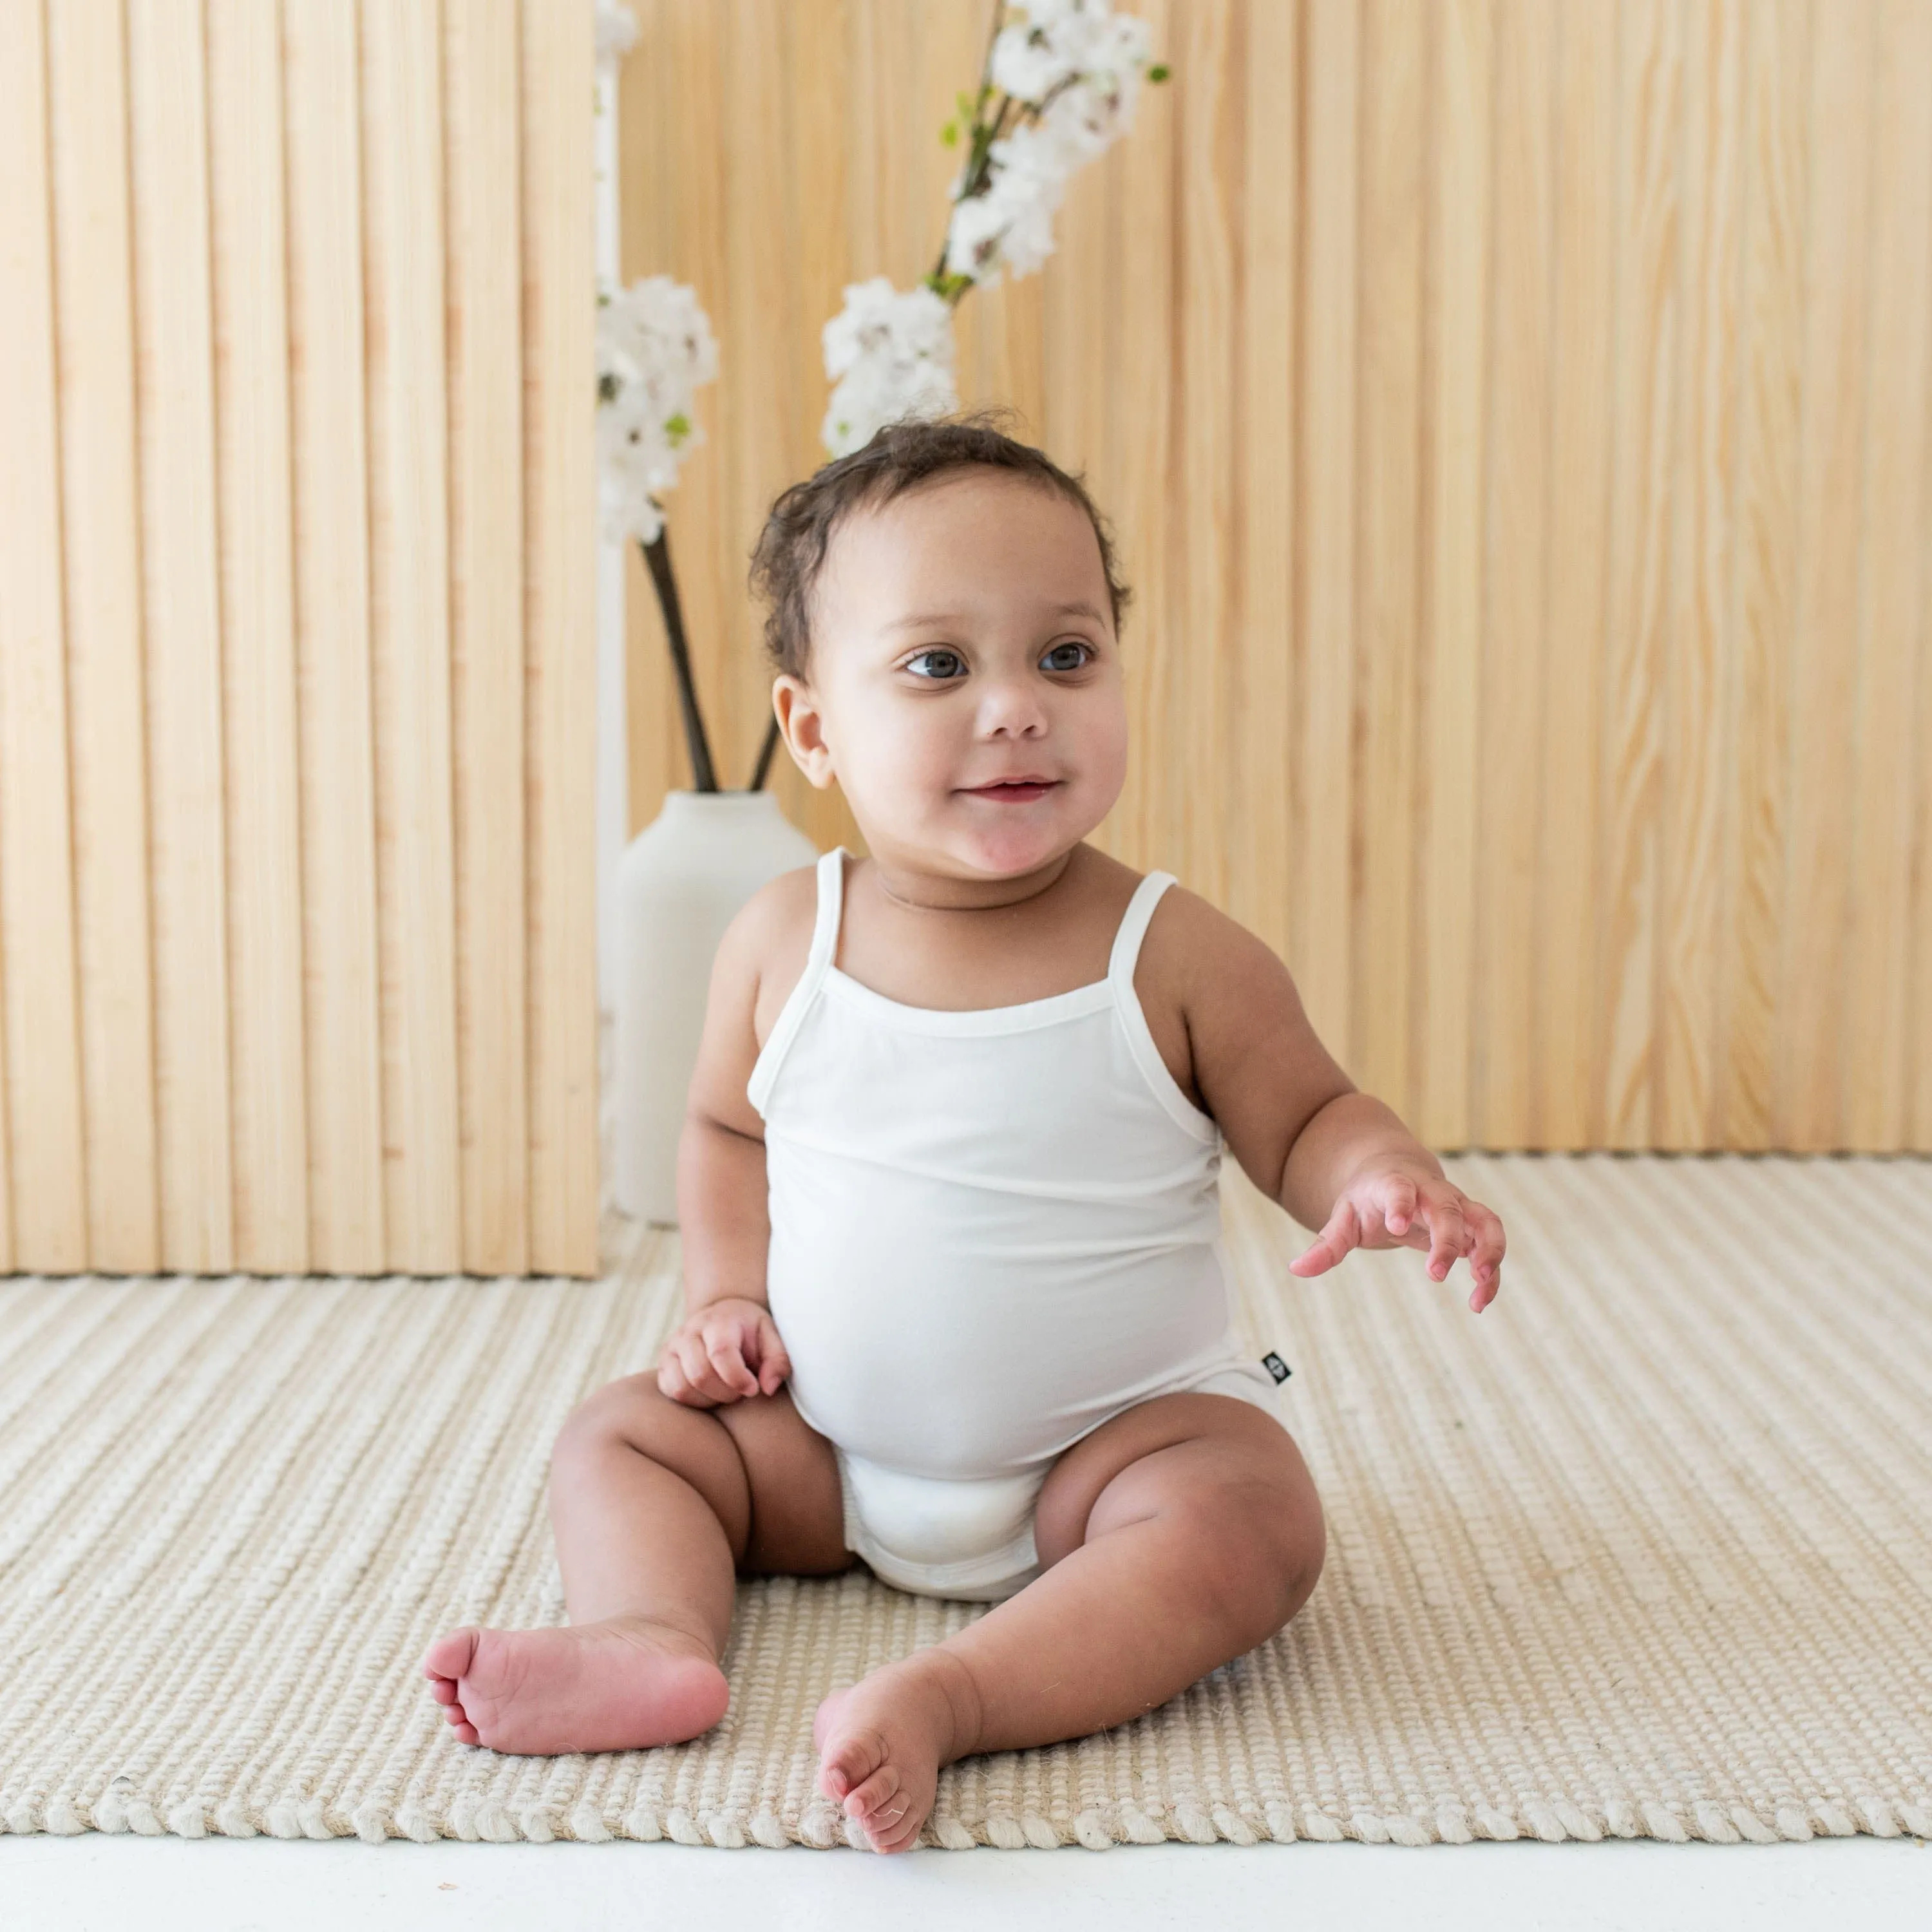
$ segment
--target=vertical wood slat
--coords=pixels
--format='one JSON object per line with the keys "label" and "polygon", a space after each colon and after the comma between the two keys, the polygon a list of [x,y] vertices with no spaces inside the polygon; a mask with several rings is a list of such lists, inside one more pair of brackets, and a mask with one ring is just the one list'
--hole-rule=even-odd
{"label": "vertical wood slat", "polygon": [[[1901,1043],[1908,1058],[1906,1144],[1917,1150],[1932,1150],[1932,546],[1921,545],[1918,561],[1920,585],[1914,619],[1917,626],[1916,742],[1917,754],[1916,815],[1913,830],[1916,859],[1909,923],[1907,981],[1910,1009]],[[1919,486],[1928,518],[1932,518],[1932,418],[1922,418],[1926,427]],[[1932,27],[1932,0],[1914,0],[1912,32],[1919,45]],[[1932,329],[1928,329],[1916,349],[1926,370],[1924,394],[1932,395]],[[1932,257],[1932,222],[1922,226],[1918,246]]]}
{"label": "vertical wood slat", "polygon": [[[679,243],[680,224],[691,196],[691,160],[680,148],[668,101],[660,104],[661,64],[655,58],[620,60],[617,67],[620,254],[626,284],[682,258]],[[625,547],[626,692],[631,830],[647,823],[667,790],[688,784],[688,773],[681,768],[676,692],[649,573],[635,544]],[[682,592],[705,596],[716,572],[686,565],[677,537],[704,517],[692,506],[716,466],[699,460],[687,465],[674,496],[673,542]],[[631,10],[640,22],[640,48],[669,49],[680,0],[638,0]],[[706,422],[716,421],[715,407],[700,406]]]}
{"label": "vertical wood slat", "polygon": [[1844,998],[1853,704],[1863,514],[1864,307],[1868,280],[1874,46],[1870,0],[1848,0],[1813,14],[1810,60],[1810,174],[1804,278],[1806,322],[1798,434],[1801,448],[1792,697],[1796,721],[1790,756],[1789,907],[1780,935],[1780,1024],[1774,1118],[1780,1142],[1803,1150],[1834,1145],[1839,1128],[1840,1018]]}
{"label": "vertical wood slat", "polygon": [[[448,566],[448,509],[440,10],[418,0],[362,0],[362,152],[369,436],[370,634],[375,748],[379,956],[380,959],[384,1202],[388,1266],[412,1274],[446,1270],[460,1246]],[[589,302],[587,275],[577,295]]]}
{"label": "vertical wood slat", "polygon": [[1532,981],[1535,1040],[1534,1139],[1541,1147],[1582,1149],[1601,1130],[1593,1013],[1599,982],[1596,926],[1598,892],[1600,740],[1595,728],[1603,691],[1604,598],[1612,410],[1610,394],[1616,0],[1581,0],[1558,10],[1550,478],[1564,479],[1549,508],[1546,674],[1544,700],[1537,887],[1539,967]]}
{"label": "vertical wood slat", "polygon": [[62,1273],[86,1267],[86,1237],[81,1068],[74,979],[74,935],[63,605],[59,438],[56,414],[55,293],[42,10],[37,5],[14,4],[0,14],[0,365],[8,374],[0,406],[0,1001],[4,1004],[0,1100],[8,1118],[0,1146],[10,1168],[10,1211],[0,1214],[0,1241],[11,1234],[8,1265]]}
{"label": "vertical wood slat", "polygon": [[1280,722],[1291,714],[1294,597],[1294,546],[1296,371],[1299,350],[1295,261],[1300,90],[1298,14],[1285,6],[1251,8],[1246,73],[1243,358],[1239,377],[1243,427],[1238,496],[1240,524],[1240,620],[1244,636],[1239,749],[1243,799],[1229,832],[1237,843],[1232,911],[1280,955],[1288,950],[1292,779]]}
{"label": "vertical wood slat", "polygon": [[48,83],[56,242],[62,505],[66,528],[86,532],[86,545],[66,545],[64,592],[74,808],[73,855],[86,1135],[87,1265],[100,1272],[146,1272],[160,1266],[148,881],[148,816],[141,623],[125,62],[122,10],[108,0],[82,0],[48,9]]}
{"label": "vertical wood slat", "polygon": [[[724,176],[740,218],[720,226],[718,262],[725,286],[742,292],[713,317],[722,370],[730,371],[730,414],[718,426],[724,442],[722,474],[729,523],[716,526],[757,529],[771,499],[789,480],[792,466],[786,400],[797,378],[790,348],[796,336],[795,274],[788,273],[782,237],[793,224],[788,222],[782,136],[790,86],[781,65],[784,40],[780,7],[770,0],[734,0],[724,40],[739,84],[725,88]],[[753,614],[742,591],[743,567],[735,556],[712,618],[724,652],[706,717],[720,786],[743,787],[770,710]]]}
{"label": "vertical wood slat", "polygon": [[[1117,847],[1141,854],[1144,865],[1175,869],[1177,860],[1160,815],[1149,808],[1157,789],[1163,687],[1174,632],[1172,490],[1172,431],[1169,392],[1178,318],[1169,263],[1177,222],[1172,154],[1176,132],[1173,90],[1152,87],[1139,98],[1135,131],[1120,158],[1124,202],[1134,212],[1124,227],[1118,285],[1137,290],[1120,317],[1120,392],[1145,398],[1142,406],[1124,412],[1116,431],[1120,466],[1113,498],[1126,576],[1136,586],[1137,621],[1124,641],[1130,735],[1128,780],[1114,814]],[[1143,9],[1154,46],[1170,46],[1174,13],[1166,0],[1150,0]]]}
{"label": "vertical wood slat", "polygon": [[526,700],[531,1262],[538,1272],[594,1273],[598,1217],[597,1075],[594,929],[594,790],[589,749],[595,739],[592,304],[584,298],[595,274],[591,204],[592,61],[592,9],[525,6],[521,17],[526,509]]}
{"label": "vertical wood slat", "polygon": [[1602,876],[1600,1078],[1605,1090],[1603,1139],[1612,1148],[1648,1145],[1654,1121],[1655,1015],[1653,961],[1656,934],[1660,734],[1654,698],[1662,674],[1672,479],[1670,472],[1675,322],[1682,10],[1658,0],[1625,0],[1619,16],[1617,281],[1614,299],[1615,381],[1618,399],[1610,512],[1610,597],[1606,633],[1610,656],[1601,719],[1605,739],[1606,857]]}
{"label": "vertical wood slat", "polygon": [[[728,109],[722,76],[726,64],[719,10],[677,0],[673,7],[680,84],[667,111],[670,177],[680,183],[672,220],[680,237],[688,236],[693,284],[707,310],[718,350],[719,375],[700,394],[712,406],[704,413],[711,460],[687,465],[666,507],[668,535],[688,635],[710,640],[712,648],[699,654],[694,674],[715,764],[725,758],[724,692],[737,672],[736,652],[727,650],[734,601],[725,546],[733,467],[732,443],[742,410],[735,398],[746,371],[729,353],[727,249],[728,147],[723,140],[700,136],[699,128],[718,127]],[[695,778],[668,668],[669,653],[657,598],[647,575],[633,575],[668,706],[665,734],[673,784],[688,789]]]}
{"label": "vertical wood slat", "polygon": [[[1932,456],[1932,8],[1922,0],[1881,0],[1876,18],[1869,334],[1863,356],[1868,429],[1864,495],[1867,549],[1860,615],[1850,892],[1850,956],[1840,1100],[1840,1138],[1862,1147],[1897,1150],[1910,1144],[1912,1010],[1910,996],[1915,794],[1932,788],[1932,751],[1914,724],[1919,683],[1928,678],[1920,601],[1932,504],[1927,494],[1928,458]],[[1932,872],[1932,848],[1922,850],[1920,869]]]}
{"label": "vertical wood slat", "polygon": [[1354,529],[1358,376],[1357,226],[1358,206],[1359,20],[1354,0],[1306,0],[1308,66],[1324,79],[1308,92],[1300,418],[1304,432],[1297,487],[1303,536],[1298,707],[1292,739],[1298,799],[1294,872],[1304,915],[1290,964],[1314,1028],[1336,1053],[1346,1052],[1354,1019],[1349,934],[1352,908],[1349,835],[1358,802],[1353,767],[1355,662]]}
{"label": "vertical wood slat", "polygon": [[1745,65],[1744,260],[1739,364],[1738,538],[1731,588],[1732,684],[1725,700],[1733,760],[1726,806],[1724,914],[1716,1061],[1718,1144],[1760,1150],[1774,1145],[1774,1061],[1778,1030],[1778,941],[1786,913],[1785,762],[1791,729],[1790,647],[1795,609],[1798,408],[1804,317],[1804,180],[1810,164],[1804,103],[1808,0],[1752,9]]}
{"label": "vertical wood slat", "polygon": [[1468,766],[1478,790],[1476,1010],[1472,1017],[1474,1136],[1485,1147],[1523,1147],[1531,1142],[1532,1000],[1538,961],[1534,896],[1544,685],[1551,674],[1547,636],[1550,292],[1552,285],[1553,14],[1546,6],[1509,0],[1496,8],[1490,355],[1479,736],[1472,744],[1441,743],[1438,755]]}
{"label": "vertical wood slat", "polygon": [[[1433,189],[1429,213],[1430,340],[1424,407],[1426,530],[1421,589],[1426,621],[1426,741],[1433,748],[1472,748],[1476,742],[1482,559],[1480,488],[1486,370],[1484,357],[1490,186],[1491,15],[1485,0],[1450,0],[1432,14]],[[1474,936],[1472,910],[1475,789],[1440,755],[1431,755],[1424,770],[1424,824],[1420,904],[1425,962],[1416,1132],[1433,1145],[1461,1146],[1471,1142],[1470,1050]]]}
{"label": "vertical wood slat", "polygon": [[[1355,719],[1363,810],[1351,937],[1354,976],[1359,993],[1346,1061],[1358,1084],[1406,1114],[1414,1109],[1411,1016],[1420,954],[1413,921],[1417,820],[1414,782],[1418,746],[1419,422],[1423,316],[1425,95],[1429,16],[1399,0],[1376,0],[1363,9],[1360,362],[1356,633],[1359,658]],[[1459,761],[1466,779],[1482,760],[1466,754]]]}
{"label": "vertical wood slat", "polygon": [[1244,640],[1235,622],[1233,466],[1238,446],[1233,376],[1238,367],[1240,314],[1236,236],[1241,212],[1239,151],[1240,99],[1234,89],[1238,24],[1226,0],[1192,0],[1180,16],[1178,57],[1198,81],[1180,100],[1181,233],[1180,485],[1183,497],[1174,526],[1182,541],[1184,626],[1176,641],[1186,651],[1192,700],[1178,714],[1187,720],[1180,758],[1197,782],[1169,794],[1181,865],[1192,889],[1223,904],[1228,892],[1227,826],[1238,799],[1232,762],[1232,694],[1238,688]]}
{"label": "vertical wood slat", "polygon": [[1664,683],[1654,698],[1662,712],[1660,909],[1652,1010],[1658,1032],[1654,1145],[1684,1150],[1709,1145],[1714,1110],[1714,1071],[1720,914],[1719,834],[1728,743],[1720,695],[1734,640],[1726,621],[1730,560],[1735,548],[1736,388],[1728,377],[1738,327],[1738,139],[1744,17],[1738,0],[1712,0],[1685,16],[1682,206],[1673,471],[1680,484],[1675,505]]}
{"label": "vertical wood slat", "polygon": [[450,422],[450,578],[463,1268],[476,1274],[521,1274],[529,1267],[527,1022],[525,1006],[522,436],[517,0],[446,0]]}
{"label": "vertical wood slat", "polygon": [[387,1265],[384,1200],[365,436],[357,34],[356,12],[331,0],[284,0],[284,72],[299,724],[310,1265],[324,1271],[377,1272]]}
{"label": "vertical wood slat", "polygon": [[194,0],[130,0],[128,8],[145,627],[162,1267],[171,1270],[225,1272],[233,1263],[224,739],[206,110],[202,9]]}
{"label": "vertical wood slat", "polygon": [[302,1272],[308,1266],[307,1097],[303,1043],[301,865],[289,437],[286,286],[277,268],[285,260],[280,100],[281,49],[277,10],[248,0],[208,0],[207,31],[225,739],[235,1264],[260,1273]]}

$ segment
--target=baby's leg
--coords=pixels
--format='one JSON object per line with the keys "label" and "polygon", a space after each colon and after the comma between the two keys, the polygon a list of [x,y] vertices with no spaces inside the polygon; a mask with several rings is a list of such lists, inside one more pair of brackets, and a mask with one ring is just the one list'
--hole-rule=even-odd
{"label": "baby's leg", "polygon": [[503,1752],[544,1754],[646,1747],[694,1737],[724,1715],[728,1691],[718,1663],[729,1633],[738,1571],[824,1574],[848,1568],[836,1466],[830,1444],[800,1418],[785,1389],[706,1411],[664,1396],[652,1371],[609,1383],[572,1412],[554,1445],[550,1485],[552,1521],[571,1624],[566,1628],[504,1632],[466,1626],[441,1636],[425,1654],[423,1667],[459,1737]]}
{"label": "baby's leg", "polygon": [[814,1727],[821,1754],[820,1788],[860,1821],[875,1850],[910,1846],[932,1805],[939,1766],[969,1754],[1016,1749],[1086,1735],[1139,1716],[1280,1630],[1311,1594],[1322,1566],[1326,1533],[1313,1484],[1292,1438],[1260,1408],[1228,1396],[1192,1394],[1158,1397],[1115,1417],[1066,1452],[1048,1474],[1035,1509],[1035,1538],[1043,1574],[955,1636],[880,1670],[821,1704]]}

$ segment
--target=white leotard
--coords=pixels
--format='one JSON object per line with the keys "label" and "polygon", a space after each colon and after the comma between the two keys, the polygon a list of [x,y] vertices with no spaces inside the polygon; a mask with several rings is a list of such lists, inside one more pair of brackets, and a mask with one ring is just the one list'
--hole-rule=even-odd
{"label": "white leotard", "polygon": [[1141,940],[1170,873],[1143,878],[1118,929],[1106,980],[1016,1006],[963,1010],[928,1009],[886,999],[835,965],[846,853],[840,847],[819,860],[818,914],[807,964],[758,1058],[746,1093],[764,1120],[770,1214],[768,1303],[791,1360],[790,1394],[802,1418],[836,1445],[846,1496],[848,1540],[886,1580],[941,1595],[1008,1594],[1031,1573],[1030,1501],[1056,1455],[1118,1412],[1154,1395],[1208,1385],[1276,1412],[1274,1378],[1242,1349],[1232,1325],[1217,1190],[1223,1139],[1216,1121],[1188,1101],[1159,1055],[1132,983]]}

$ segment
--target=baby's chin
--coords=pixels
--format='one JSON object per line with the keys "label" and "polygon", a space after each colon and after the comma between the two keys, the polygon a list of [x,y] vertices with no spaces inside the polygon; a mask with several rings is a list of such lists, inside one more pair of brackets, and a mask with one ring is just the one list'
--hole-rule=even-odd
{"label": "baby's chin", "polygon": [[973,801],[953,801],[952,808],[945,814],[938,852],[968,875],[983,878],[1016,878],[1052,866],[1094,828],[1082,814],[1065,809],[1065,802],[1049,796],[1031,805],[988,805]]}
{"label": "baby's chin", "polygon": [[938,875],[965,879],[994,879],[1018,877],[1049,867],[1084,838],[1099,821],[1067,807],[1076,801],[1049,796],[1030,805],[993,805],[949,795],[932,800],[913,812],[892,814],[882,828],[873,814],[855,813],[869,850],[892,849],[901,861]]}

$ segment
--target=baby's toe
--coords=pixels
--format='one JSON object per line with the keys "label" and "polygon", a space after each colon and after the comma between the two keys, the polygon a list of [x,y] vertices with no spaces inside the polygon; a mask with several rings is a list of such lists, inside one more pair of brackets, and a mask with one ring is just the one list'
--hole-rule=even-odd
{"label": "baby's toe", "polygon": [[830,1743],[825,1750],[820,1774],[820,1788],[825,1796],[842,1802],[864,1785],[886,1762],[887,1754],[886,1739],[877,1730],[860,1730]]}
{"label": "baby's toe", "polygon": [[482,1631],[478,1627],[461,1627],[440,1636],[430,1646],[423,1659],[423,1672],[431,1678],[449,1679],[452,1683],[469,1673]]}
{"label": "baby's toe", "polygon": [[843,1808],[868,1828],[884,1829],[897,1823],[905,1802],[899,1797],[902,1780],[896,1768],[890,1763],[883,1764],[846,1794]]}
{"label": "baby's toe", "polygon": [[432,1681],[432,1696],[439,1703],[447,1706],[456,1703],[458,1696],[458,1686],[454,1680],[446,1678],[436,1678]]}

